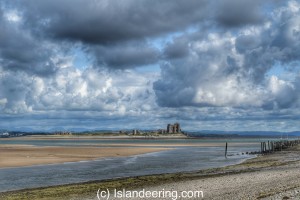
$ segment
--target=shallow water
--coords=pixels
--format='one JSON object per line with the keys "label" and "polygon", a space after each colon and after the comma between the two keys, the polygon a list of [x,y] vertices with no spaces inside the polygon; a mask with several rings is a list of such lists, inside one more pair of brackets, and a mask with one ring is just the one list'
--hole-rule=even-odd
{"label": "shallow water", "polygon": [[124,145],[128,146],[128,144],[150,144],[155,146],[155,144],[160,145],[166,144],[167,145],[176,143],[177,144],[184,144],[182,145],[191,144],[197,144],[216,143],[225,144],[225,142],[232,143],[258,143],[262,141],[270,140],[275,140],[275,138],[268,139],[266,138],[233,138],[227,139],[223,138],[209,139],[155,139],[82,139],[78,138],[68,139],[29,139],[19,139],[15,138],[13,139],[0,139],[0,144],[18,144],[25,145],[48,146],[69,146],[88,145],[115,144],[120,145],[124,144]]}
{"label": "shallow water", "polygon": [[[82,182],[94,180],[101,180],[114,178],[155,174],[178,172],[191,171],[234,164],[238,163],[254,156],[248,155],[241,155],[241,152],[258,151],[260,147],[259,140],[242,140],[238,139],[233,142],[244,142],[244,145],[234,147],[229,145],[228,154],[233,156],[224,157],[224,147],[177,147],[171,150],[134,156],[114,158],[109,158],[93,161],[76,162],[70,163],[37,166],[13,168],[0,169],[0,192],[5,191],[47,186]],[[74,145],[74,141],[46,141],[32,141],[24,140],[16,142],[15,140],[5,140],[5,142],[0,141],[0,144],[32,144],[44,146],[57,145]],[[77,141],[81,144],[88,143],[98,144],[104,141],[87,140],[89,141]],[[149,143],[165,144],[167,140],[149,140]],[[137,142],[136,140],[120,140],[119,143],[130,143]],[[218,141],[224,143],[226,140],[209,140],[209,142],[214,142]],[[179,142],[184,143],[188,141],[184,140],[176,140],[176,144]],[[108,143],[116,143],[116,140],[108,142],[104,140]],[[195,142],[198,140],[190,140],[188,142]],[[147,144],[147,140],[140,140]],[[250,144],[249,142],[256,142]]]}

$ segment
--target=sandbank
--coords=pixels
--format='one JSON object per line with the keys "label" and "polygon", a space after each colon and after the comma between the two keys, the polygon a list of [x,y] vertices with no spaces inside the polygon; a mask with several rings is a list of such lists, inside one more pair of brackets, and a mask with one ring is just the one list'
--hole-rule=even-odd
{"label": "sandbank", "polygon": [[50,146],[44,147],[29,145],[5,145],[1,144],[0,147],[0,168],[30,166],[35,165],[52,164],[68,162],[72,162],[98,159],[110,157],[115,157],[128,156],[161,151],[169,149],[167,148],[141,147],[113,147],[115,148],[107,147],[72,147]]}

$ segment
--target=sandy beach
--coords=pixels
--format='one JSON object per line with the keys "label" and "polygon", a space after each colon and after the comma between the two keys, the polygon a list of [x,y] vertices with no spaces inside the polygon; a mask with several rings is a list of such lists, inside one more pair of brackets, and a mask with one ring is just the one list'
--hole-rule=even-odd
{"label": "sandy beach", "polygon": [[[55,196],[55,199],[87,199],[92,200],[96,199],[96,191],[100,188],[107,188],[111,190],[115,188],[126,188],[129,190],[141,190],[143,189],[151,191],[169,190],[184,191],[203,191],[204,199],[226,200],[246,199],[262,199],[266,200],[277,199],[300,199],[300,147],[295,147],[287,151],[278,152],[248,160],[240,164],[219,168],[196,171],[197,172],[168,174],[146,176],[104,181],[96,181],[88,183],[76,184],[37,189],[25,190],[17,192],[8,192],[0,194],[1,199],[22,199],[26,193],[26,198],[37,199],[46,199]],[[191,199],[200,199],[198,198],[188,198]],[[132,199],[139,199],[137,198],[129,198]],[[112,196],[110,199],[114,199]]]}
{"label": "sandy beach", "polygon": [[57,163],[72,162],[99,159],[109,157],[123,156],[127,156],[161,151],[169,149],[165,148],[145,147],[113,147],[115,148],[107,147],[54,147],[44,147],[28,145],[0,145],[0,168],[14,167],[18,167],[35,165],[52,164]]}

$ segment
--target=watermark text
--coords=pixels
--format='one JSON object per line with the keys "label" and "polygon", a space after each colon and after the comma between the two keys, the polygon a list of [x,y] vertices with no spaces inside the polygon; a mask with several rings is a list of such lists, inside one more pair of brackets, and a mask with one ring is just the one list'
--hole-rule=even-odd
{"label": "watermark text", "polygon": [[180,198],[183,199],[187,199],[196,198],[200,199],[204,197],[203,191],[191,191],[193,190],[187,191],[166,190],[165,189],[159,190],[144,190],[146,189],[138,190],[130,190],[122,189],[120,190],[116,189],[112,190],[104,189],[99,189],[97,192],[97,196],[98,200],[121,199],[130,199],[134,198],[143,199],[167,199],[176,200]]}

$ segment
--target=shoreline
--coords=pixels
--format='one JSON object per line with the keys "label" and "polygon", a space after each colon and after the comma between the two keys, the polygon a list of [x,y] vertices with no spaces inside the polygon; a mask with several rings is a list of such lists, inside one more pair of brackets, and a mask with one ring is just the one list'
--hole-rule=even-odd
{"label": "shoreline", "polygon": [[11,140],[9,139],[16,140],[32,140],[30,139],[37,140],[48,140],[48,139],[52,140],[77,139],[87,140],[91,139],[102,140],[118,139],[122,140],[133,139],[143,139],[141,140],[150,139],[172,139],[170,140],[175,139],[173,140],[180,139],[199,139],[196,137],[189,137],[185,135],[181,135],[175,134],[177,135],[167,135],[151,136],[144,135],[146,136],[140,135],[135,136],[121,135],[114,135],[116,136],[108,135],[103,135],[93,136],[87,135],[89,136],[81,135],[36,135],[12,137],[4,138],[0,138],[0,140]]}
{"label": "shoreline", "polygon": [[[52,186],[43,188],[29,189],[0,193],[0,199],[22,199],[26,193],[26,198],[35,199],[51,198],[62,199],[91,199],[95,198],[95,192],[100,188],[106,188],[112,190],[116,188],[137,189],[145,188],[148,190],[156,190],[160,188],[168,188],[172,187],[182,191],[185,187],[191,189],[200,183],[203,185],[204,197],[211,197],[208,199],[230,199],[251,197],[251,199],[267,199],[275,195],[286,195],[286,192],[300,187],[300,174],[295,174],[300,166],[300,159],[298,155],[300,151],[299,145],[289,150],[261,156],[249,159],[241,163],[224,167],[208,169],[191,172],[185,172],[166,174],[151,175],[94,181],[56,186]],[[224,182],[229,182],[230,184],[221,185]],[[190,188],[188,185],[195,185]],[[209,189],[205,188],[206,185]]]}

